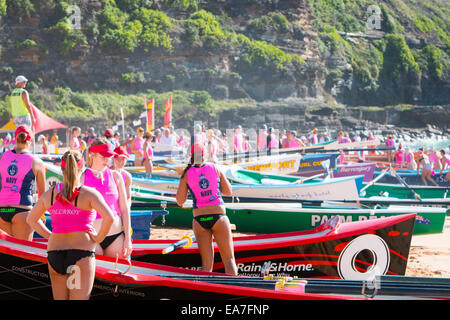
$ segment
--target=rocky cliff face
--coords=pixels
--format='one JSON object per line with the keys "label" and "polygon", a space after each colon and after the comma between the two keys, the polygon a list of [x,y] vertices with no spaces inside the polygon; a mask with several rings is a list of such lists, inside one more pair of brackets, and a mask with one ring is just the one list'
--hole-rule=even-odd
{"label": "rocky cliff face", "polygon": [[[167,31],[171,40],[171,48],[139,45],[132,50],[101,45],[105,33],[102,15],[110,1],[71,1],[81,8],[82,25],[81,34],[63,28],[55,29],[65,16],[57,2],[49,0],[31,1],[34,6],[29,15],[21,15],[21,21],[17,19],[18,13],[9,8],[0,21],[0,95],[8,93],[15,75],[26,74],[32,81],[32,86],[44,88],[67,87],[77,91],[112,90],[123,94],[141,92],[151,89],[160,92],[172,90],[206,90],[215,99],[252,99],[262,106],[275,105],[285,109],[278,116],[269,109],[263,114],[260,110],[235,112],[241,123],[250,118],[256,123],[270,115],[274,122],[303,125],[320,121],[328,125],[334,125],[339,112],[322,115],[307,112],[311,107],[320,106],[319,110],[333,110],[337,105],[360,106],[381,106],[401,104],[421,105],[450,104],[450,88],[447,47],[441,46],[439,60],[446,62],[437,77],[426,70],[414,72],[389,67],[388,62],[400,65],[409,61],[396,60],[396,50],[413,48],[420,50],[430,43],[428,38],[419,38],[423,34],[405,23],[406,44],[392,39],[392,60],[385,54],[390,42],[380,42],[388,31],[386,26],[376,33],[353,33],[322,28],[318,22],[319,13],[316,7],[320,1],[294,0],[238,0],[192,1],[197,7],[174,5],[183,1],[116,1],[118,7],[125,12],[124,3],[147,3],[147,9],[161,12],[172,20],[172,27]],[[214,15],[227,35],[219,41],[209,45],[212,35],[203,36],[200,26],[192,32],[187,22],[195,12],[201,9]],[[423,122],[423,109],[417,112],[410,108],[410,113],[404,112],[399,117],[402,121],[408,117],[412,126]],[[132,15],[131,10],[127,14],[127,22],[133,22]],[[389,2],[383,2],[387,9],[395,10]],[[400,22],[410,20],[398,15],[394,14]],[[374,70],[369,58],[379,64]],[[239,120],[224,116],[224,122]],[[187,36],[197,36],[194,41],[187,41]],[[393,71],[401,73],[396,77],[390,77]],[[427,60],[426,67],[436,61]],[[120,30],[129,30],[125,23]],[[358,66],[368,64],[367,70]],[[430,121],[436,113],[432,111]],[[238,36],[245,36],[250,42]]]}

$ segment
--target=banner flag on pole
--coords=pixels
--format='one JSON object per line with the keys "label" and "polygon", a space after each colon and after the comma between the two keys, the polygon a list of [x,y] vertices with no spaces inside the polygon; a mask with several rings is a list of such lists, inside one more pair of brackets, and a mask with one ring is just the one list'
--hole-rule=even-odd
{"label": "banner flag on pole", "polygon": [[146,113],[147,120],[147,131],[151,132],[153,130],[154,126],[154,99],[150,99],[146,104],[147,115]]}
{"label": "banner flag on pole", "polygon": [[172,97],[169,97],[165,103],[164,123],[164,125],[166,128],[171,124],[172,120]]}

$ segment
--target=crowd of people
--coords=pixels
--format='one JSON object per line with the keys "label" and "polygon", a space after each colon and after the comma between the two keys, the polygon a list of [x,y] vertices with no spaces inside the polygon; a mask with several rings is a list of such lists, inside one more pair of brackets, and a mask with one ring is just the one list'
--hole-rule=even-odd
{"label": "crowd of people", "polygon": [[[12,237],[32,241],[34,231],[48,240],[47,252],[48,266],[54,299],[63,300],[73,299],[78,300],[89,299],[93,286],[95,275],[95,258],[96,254],[124,259],[129,258],[132,251],[130,210],[131,206],[131,189],[132,177],[124,168],[129,156],[125,146],[113,144],[108,129],[103,137],[90,136],[91,140],[84,144],[74,138],[66,152],[62,155],[60,164],[64,182],[46,188],[45,177],[45,167],[42,159],[31,151],[33,136],[32,129],[24,125],[17,128],[14,135],[15,144],[13,148],[2,152],[0,162],[0,229]],[[220,245],[220,252],[227,273],[237,275],[237,269],[234,257],[230,222],[226,215],[222,195],[231,195],[231,185],[221,171],[213,164],[205,163],[206,147],[197,143],[191,147],[191,161],[183,173],[176,198],[181,207],[186,200],[189,189],[194,199],[193,218],[193,228],[200,251],[203,271],[212,271],[214,258],[213,239]],[[79,285],[74,287],[67,286],[68,278],[75,272],[79,272]],[[50,215],[51,229],[47,226],[42,218],[47,211]],[[134,142],[131,147],[132,151],[139,151],[141,146],[145,148],[146,141],[140,145]],[[34,193],[33,186],[35,180],[39,199],[34,204],[33,197]],[[145,152],[136,154],[139,161],[145,161],[147,156]],[[74,137],[79,138],[79,128],[73,128]],[[138,130],[138,137],[144,139],[143,130]],[[203,186],[199,188],[200,179]]]}

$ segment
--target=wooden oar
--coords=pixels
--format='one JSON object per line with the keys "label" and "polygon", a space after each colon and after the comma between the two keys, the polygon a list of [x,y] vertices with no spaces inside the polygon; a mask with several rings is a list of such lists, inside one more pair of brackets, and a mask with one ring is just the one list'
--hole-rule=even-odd
{"label": "wooden oar", "polygon": [[190,235],[192,236],[185,235],[178,241],[174,243],[166,248],[162,250],[162,254],[167,254],[176,250],[182,247],[183,247],[187,248],[191,246],[194,241],[196,241],[195,235]]}
{"label": "wooden oar", "polygon": [[422,198],[404,181],[404,179],[399,176],[395,170],[394,170],[391,166],[389,170],[391,174],[392,175],[402,184],[409,190],[414,194],[415,198],[422,202]]}
{"label": "wooden oar", "polygon": [[360,194],[366,189],[370,186],[374,184],[384,176],[388,171],[387,169],[386,169],[382,171],[376,178],[372,180],[364,187],[360,190]]}

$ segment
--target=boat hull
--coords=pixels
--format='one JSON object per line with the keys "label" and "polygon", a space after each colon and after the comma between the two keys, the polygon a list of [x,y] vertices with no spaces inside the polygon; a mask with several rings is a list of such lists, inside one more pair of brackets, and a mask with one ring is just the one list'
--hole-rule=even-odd
{"label": "boat hull", "polygon": [[[379,183],[377,182],[366,189],[361,195],[363,198],[367,198],[375,196],[386,196],[399,199],[414,199],[415,197],[414,193],[408,188],[400,184],[393,184]],[[422,199],[442,199],[447,198],[448,191],[450,190],[450,187],[443,187],[421,186],[409,185],[409,187],[415,191]]]}
{"label": "boat hull", "polygon": [[[413,185],[422,186],[424,185],[420,175],[417,175],[417,170],[413,171],[409,171],[403,172],[397,171],[397,174],[409,185]],[[436,173],[430,177],[440,186],[445,187],[450,187],[450,181],[445,178],[446,174],[445,172],[442,174]],[[390,175],[385,175],[377,181],[380,183],[393,184],[400,184],[400,182],[394,177]],[[381,172],[376,170],[373,177],[376,178]],[[427,181],[428,185],[431,185],[431,182]]]}
{"label": "boat hull", "polygon": [[[264,288],[258,288],[246,286],[238,277],[234,277],[226,284],[209,283],[204,277],[213,277],[217,279],[226,275],[217,273],[204,272],[147,263],[132,260],[130,261],[97,255],[94,285],[90,296],[90,300],[159,300],[163,299],[182,300],[224,300],[237,299],[244,300],[267,299],[300,300],[335,299],[353,299],[348,296],[328,294],[313,294],[305,293],[301,290],[291,291],[278,291],[274,285],[264,283]],[[47,259],[46,243],[42,243],[19,240],[0,233],[0,266],[2,270],[0,274],[0,300],[49,300],[53,299]],[[203,277],[199,280],[188,280],[193,277]]]}
{"label": "boat hull", "polygon": [[[253,233],[275,233],[310,230],[336,215],[340,216],[342,222],[362,221],[413,213],[417,214],[414,226],[413,235],[442,233],[447,213],[447,208],[399,206],[393,206],[389,208],[373,209],[364,209],[352,207],[341,208],[329,205],[317,206],[310,206],[281,203],[243,203],[239,204],[225,203],[225,209],[231,223],[235,225],[237,231]],[[170,214],[165,217],[165,226],[192,228],[192,207],[188,203],[186,207],[169,207]],[[134,193],[133,200],[140,201],[141,210],[147,210],[151,208],[145,208],[145,203],[159,203],[163,201],[170,203],[175,203],[175,199],[171,197],[161,197]],[[159,225],[159,221],[155,221],[155,225]]]}
{"label": "boat hull", "polygon": [[[336,223],[338,219],[331,220],[310,231],[242,237],[234,238],[234,253],[239,275],[256,277],[265,271],[275,276],[284,277],[315,278],[368,279],[372,274],[368,272],[370,268],[382,270],[381,274],[396,275],[405,275],[415,215],[411,214],[375,220],[346,223]],[[192,269],[198,269],[202,265],[198,249],[195,242],[190,248],[182,248],[167,254],[162,254],[161,250],[177,240],[151,241],[138,242],[134,244],[133,259],[138,260]],[[217,245],[215,245],[215,259],[213,267],[213,272],[224,272],[224,266],[221,260]]]}

